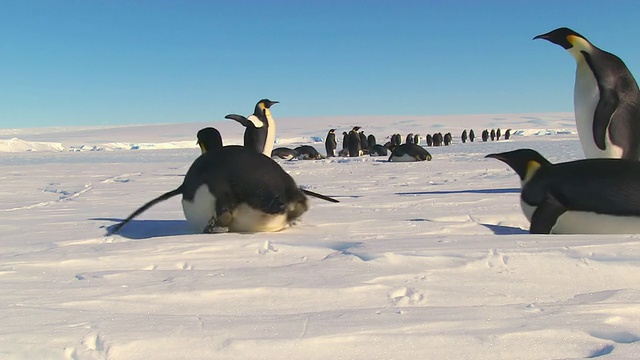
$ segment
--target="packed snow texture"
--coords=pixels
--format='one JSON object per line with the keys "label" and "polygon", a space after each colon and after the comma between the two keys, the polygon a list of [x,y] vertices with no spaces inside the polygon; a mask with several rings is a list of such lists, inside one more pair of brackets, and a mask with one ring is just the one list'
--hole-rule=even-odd
{"label": "packed snow texture", "polygon": [[[308,143],[325,152],[318,140],[332,127],[340,134],[358,124],[381,143],[392,133],[453,132],[453,145],[428,149],[434,157],[431,162],[389,163],[380,157],[336,158],[314,161],[277,161],[303,187],[341,200],[336,204],[310,199],[311,208],[297,225],[277,233],[239,234],[192,234],[187,228],[178,197],[160,203],[123,228],[120,234],[107,236],[106,231],[148,200],[177,187],[192,161],[199,155],[194,133],[208,124],[220,129],[227,144],[241,142],[243,129],[234,122],[222,122],[106,128],[0,130],[0,137],[24,139],[37,152],[7,145],[1,154],[0,255],[0,359],[579,359],[583,358],[636,359],[640,356],[640,235],[531,235],[519,205],[519,179],[510,168],[484,155],[526,147],[536,149],[554,163],[583,157],[571,114],[489,115],[449,117],[384,117],[285,119],[278,121],[278,144]],[[484,128],[521,131],[509,141],[460,143],[460,132],[471,127],[478,136]],[[132,146],[165,150],[117,151]],[[83,147],[116,151],[67,151]],[[43,143],[63,144],[59,146],[39,147]]]}

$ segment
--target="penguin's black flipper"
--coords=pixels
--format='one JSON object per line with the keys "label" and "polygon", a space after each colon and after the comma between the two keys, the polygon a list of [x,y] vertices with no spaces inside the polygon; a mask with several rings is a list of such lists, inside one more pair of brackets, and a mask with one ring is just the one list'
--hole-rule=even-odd
{"label": "penguin's black flipper", "polygon": [[329,202],[338,203],[339,203],[339,200],[320,194],[304,189],[300,189],[301,191],[307,195],[324,200]]}
{"label": "penguin's black flipper", "polygon": [[557,198],[550,193],[547,193],[542,202],[533,213],[529,232],[532,234],[549,234],[560,216],[568,210]]}
{"label": "penguin's black flipper", "polygon": [[118,224],[108,231],[107,235],[110,235],[116,233],[125,225],[134,218],[142,213],[154,205],[158,203],[168,199],[172,197],[183,193],[183,189],[181,184],[181,186],[174,190],[168,192],[150,201],[135,211],[127,218],[125,220]]}
{"label": "penguin's black flipper", "polygon": [[612,120],[613,115],[618,107],[620,100],[616,89],[610,87],[606,87],[607,81],[605,81],[606,74],[599,74],[600,67],[596,66],[590,54],[583,51],[583,55],[589,66],[592,71],[598,85],[599,95],[600,99],[594,113],[593,126],[593,131],[594,141],[597,147],[602,150],[606,150],[606,144],[605,140],[606,136],[606,132]]}
{"label": "penguin's black flipper", "polygon": [[233,114],[229,114],[224,117],[227,119],[229,119],[234,120],[242,124],[243,126],[248,127],[254,127],[253,123],[248,119],[245,117],[241,115]]}

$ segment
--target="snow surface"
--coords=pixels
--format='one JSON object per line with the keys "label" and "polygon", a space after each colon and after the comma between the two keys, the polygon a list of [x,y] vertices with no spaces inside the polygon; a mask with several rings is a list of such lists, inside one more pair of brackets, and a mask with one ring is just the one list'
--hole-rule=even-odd
{"label": "snow surface", "polygon": [[[120,235],[105,236],[106,230],[147,201],[178,186],[192,161],[199,155],[194,133],[207,123],[93,128],[0,130],[0,139],[32,142],[32,152],[8,145],[0,155],[0,237],[2,244],[0,260],[0,359],[586,359],[640,359],[640,235],[531,235],[519,205],[519,179],[500,161],[482,158],[487,154],[531,146],[554,162],[583,157],[571,114],[552,114],[278,119],[278,144],[310,143],[325,153],[320,141],[330,127],[342,132],[358,124],[382,141],[391,133],[453,132],[454,144],[448,147],[430,148],[432,162],[390,163],[379,157],[341,158],[313,161],[278,161],[302,187],[340,199],[338,205],[311,198],[311,208],[296,226],[275,234],[189,234],[178,197],[157,205],[123,228]],[[472,127],[478,136],[484,128],[514,129],[511,141],[459,143],[461,129]],[[227,144],[241,142],[243,128],[231,121],[210,123],[220,129]],[[59,143],[61,147],[36,147],[42,143]],[[115,151],[76,151],[72,149],[102,149]],[[136,146],[146,151],[124,151]]]}

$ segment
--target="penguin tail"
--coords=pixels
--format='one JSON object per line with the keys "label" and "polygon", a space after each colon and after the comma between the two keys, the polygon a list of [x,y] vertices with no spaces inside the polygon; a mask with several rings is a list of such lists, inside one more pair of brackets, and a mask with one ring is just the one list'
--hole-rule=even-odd
{"label": "penguin tail", "polygon": [[330,202],[335,203],[339,203],[339,200],[320,194],[304,189],[301,188],[300,190],[305,194],[309,196],[317,198]]}
{"label": "penguin tail", "polygon": [[177,195],[181,194],[183,191],[182,184],[181,186],[158,197],[148,202],[139,208],[135,211],[128,217],[120,223],[116,225],[109,229],[107,235],[111,235],[117,233],[125,225],[130,221],[151,207],[158,203],[166,200]]}

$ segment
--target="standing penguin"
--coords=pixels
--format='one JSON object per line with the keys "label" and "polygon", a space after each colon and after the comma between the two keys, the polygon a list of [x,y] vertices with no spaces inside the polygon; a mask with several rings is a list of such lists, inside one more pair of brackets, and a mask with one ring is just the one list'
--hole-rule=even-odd
{"label": "standing penguin", "polygon": [[425,140],[427,144],[427,146],[431,147],[432,145],[433,147],[433,138],[431,134],[427,134]]}
{"label": "standing penguin", "polygon": [[452,136],[450,132],[449,132],[444,135],[443,140],[445,146],[449,146],[452,142]]}
{"label": "standing penguin", "polygon": [[467,131],[466,129],[462,131],[461,139],[462,143],[466,143],[468,137],[467,135]]}
{"label": "standing penguin", "polygon": [[473,129],[470,129],[469,134],[469,138],[470,142],[474,142],[475,137],[475,133],[474,133]]}
{"label": "standing penguin", "polygon": [[413,133],[408,133],[410,134],[407,134],[405,141],[405,143],[409,144],[410,143],[414,143],[414,137]]}
{"label": "standing penguin", "polygon": [[270,107],[279,102],[266,99],[262,99],[255,105],[254,113],[247,118],[241,115],[233,114],[226,115],[225,118],[234,120],[239,122],[246,128],[244,134],[244,146],[248,148],[253,149],[270,157],[275,140],[276,127],[270,111]]}
{"label": "standing penguin", "polygon": [[505,163],[513,169],[520,178],[521,184],[520,204],[524,214],[530,222],[530,233],[544,233],[589,234],[593,233],[608,234],[640,233],[640,185],[637,181],[640,177],[640,162],[633,160],[604,158],[588,159],[552,164],[536,151],[529,149],[520,149],[514,151],[487,155],[486,158],[494,158]]}
{"label": "standing penguin", "polygon": [[571,29],[563,27],[535,37],[533,39],[545,39],[564,48],[576,59],[577,66],[574,90],[574,109],[578,134],[586,158],[620,158],[638,160],[640,156],[640,91],[634,78],[622,60],[616,56],[600,49],[593,45],[584,37]]}
{"label": "standing penguin", "polygon": [[505,140],[509,140],[511,135],[511,129],[507,129],[504,135],[505,139]]}
{"label": "standing penguin", "polygon": [[419,145],[420,143],[420,136],[419,134],[415,134],[414,136],[414,140],[413,142],[414,144]]}
{"label": "standing penguin", "polygon": [[499,141],[501,136],[501,132],[500,128],[497,128],[496,133],[496,141]]}
{"label": "standing penguin", "polygon": [[290,225],[308,209],[306,195],[317,196],[327,201],[338,202],[336,200],[298,188],[293,178],[282,169],[275,161],[256,152],[252,149],[240,146],[223,146],[218,130],[207,128],[198,132],[198,140],[202,153],[192,164],[179,187],[152,200],[135,211],[127,218],[112,228],[109,233],[116,233],[131,220],[156,204],[177,195],[182,195],[183,212],[188,223],[195,232],[261,232],[278,231]]}
{"label": "standing penguin", "polygon": [[360,131],[359,134],[361,148],[363,151],[369,149],[368,144],[367,136],[364,133],[364,131]]}
{"label": "standing penguin", "polygon": [[393,136],[393,140],[392,143],[397,146],[398,144],[399,146],[402,142],[402,139],[401,134],[396,134]]}
{"label": "standing penguin", "polygon": [[490,132],[490,136],[492,142],[493,140],[494,142],[495,138],[496,133],[494,129],[493,128]]}
{"label": "standing penguin", "polygon": [[483,130],[483,131],[481,135],[482,135],[482,140],[483,142],[487,142],[489,137],[489,133],[487,129]]}
{"label": "standing penguin", "polygon": [[360,136],[358,132],[360,128],[359,126],[355,126],[348,134],[348,149],[350,157],[355,157],[362,156],[362,150]]}
{"label": "standing penguin", "polygon": [[326,137],[325,142],[325,146],[327,157],[334,157],[336,154],[337,143],[335,137],[335,129],[330,129]]}

